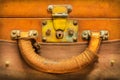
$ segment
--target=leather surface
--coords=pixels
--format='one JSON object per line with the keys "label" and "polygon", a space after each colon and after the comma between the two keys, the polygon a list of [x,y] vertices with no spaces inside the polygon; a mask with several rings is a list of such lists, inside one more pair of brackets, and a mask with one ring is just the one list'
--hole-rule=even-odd
{"label": "leather surface", "polygon": [[[42,33],[41,31],[42,27],[42,22],[44,19],[39,18],[33,19],[35,18],[0,18],[0,39],[6,40],[10,40],[11,42],[11,39],[10,34],[12,30],[17,30],[15,29],[23,31],[28,31],[32,29],[34,29],[38,31],[39,33],[38,39],[41,43],[42,37],[41,39]],[[78,18],[78,24],[79,28],[78,33],[78,42],[83,42],[82,37],[81,39],[81,34],[83,30],[89,30],[93,31],[108,30],[109,32],[109,40],[115,40],[120,39],[120,20],[118,19],[82,19]]]}
{"label": "leather surface", "polygon": [[[105,80],[119,80],[120,78],[120,59],[119,61],[120,53],[120,41],[106,42],[102,42],[102,45],[100,46],[99,55],[99,59],[95,66],[90,66],[84,70],[80,72],[73,73],[60,75],[56,74],[51,74],[40,72],[37,71],[33,69],[28,65],[25,62],[21,56],[19,51],[18,46],[16,43],[6,42],[7,41],[11,41],[10,34],[11,30],[15,29],[19,29],[23,31],[27,31],[33,29],[34,29],[38,30],[40,35],[39,36],[38,41],[40,41],[41,43],[41,24],[42,20],[47,18],[51,18],[51,14],[47,12],[47,8],[49,4],[71,4],[73,7],[73,11],[71,12],[69,17],[78,19],[79,31],[79,35],[78,42],[84,42],[81,38],[81,33],[82,31],[87,29],[95,31],[103,30],[104,29],[109,31],[110,35],[109,40],[116,40],[120,39],[120,19],[119,21],[120,13],[120,9],[119,11],[120,4],[119,6],[120,2],[119,0],[70,0],[55,0],[57,1],[49,0],[44,1],[42,0],[35,0],[37,1],[31,0],[0,0],[0,39],[4,40],[6,41],[0,41],[0,79],[3,80],[55,80]],[[63,59],[72,57],[77,55],[85,49],[87,45],[86,43],[78,43],[63,45],[65,44],[58,44],[60,45],[52,44],[43,44],[42,42],[41,46],[41,53],[37,53],[40,55],[49,59]],[[115,61],[113,67],[111,64],[111,60]],[[8,60],[10,64],[6,68],[6,63]],[[58,52],[59,50],[59,54],[58,56]]]}
{"label": "leather surface", "polygon": [[[80,72],[79,71],[75,73],[64,74],[60,75],[56,74],[49,74],[41,72],[38,72],[27,65],[21,56],[18,48],[16,43],[13,43],[4,41],[0,41],[0,64],[0,70],[1,68],[0,75],[1,79],[5,80],[8,79],[20,79],[24,80],[29,79],[31,80],[36,79],[49,80],[53,79],[62,80],[68,80],[72,79],[77,80],[83,79],[81,80],[100,80],[98,79],[107,80],[119,80],[120,78],[120,59],[119,61],[120,53],[120,49],[119,51],[120,45],[120,41],[107,42],[103,42],[101,46],[98,54],[99,56],[98,63],[96,63],[94,67],[90,66],[84,70]],[[63,57],[68,57],[67,56],[68,54],[70,58],[74,54],[70,55],[68,53],[72,51],[77,54],[76,55],[80,52],[81,52],[86,48],[87,44],[85,43],[78,43],[80,44],[69,45],[69,47],[67,47],[64,43],[64,45],[62,44],[58,46],[54,44],[42,44],[41,47],[42,47],[41,50],[43,54],[40,54],[41,56],[53,59],[53,58],[58,57],[60,60],[60,56],[62,57],[64,56],[59,55],[53,53],[58,53],[58,51],[60,51],[59,54],[65,53],[64,54],[65,56]],[[8,61],[10,62],[9,67],[6,67],[5,64],[6,61]],[[112,67],[110,63],[112,59],[113,60],[115,61],[113,66]],[[54,52],[53,50],[54,47]],[[66,52],[67,51],[69,52]],[[85,73],[86,72],[88,73]]]}
{"label": "leather surface", "polygon": [[89,18],[94,18],[92,17],[97,18],[95,17],[102,18],[100,17],[105,18],[116,18],[120,17],[120,9],[119,11],[120,4],[120,0],[44,0],[46,1],[42,0],[35,0],[37,1],[33,0],[0,0],[0,17],[23,17],[38,18],[38,17],[41,18],[41,17],[44,18],[51,17],[51,15],[52,14],[48,13],[47,9],[48,5],[52,4],[56,5],[55,4],[61,5],[62,4],[71,4],[73,7],[73,9],[71,13],[70,12],[70,17],[75,18],[83,18],[81,17],[86,18],[86,17]]}

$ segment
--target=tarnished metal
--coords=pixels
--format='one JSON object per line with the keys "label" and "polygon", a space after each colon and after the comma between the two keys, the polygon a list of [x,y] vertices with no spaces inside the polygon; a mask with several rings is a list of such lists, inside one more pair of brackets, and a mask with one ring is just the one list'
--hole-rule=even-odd
{"label": "tarnished metal", "polygon": [[101,36],[103,40],[107,40],[109,36],[109,32],[106,30],[102,30],[100,31],[101,35]]}
{"label": "tarnished metal", "polygon": [[[50,20],[45,20],[41,23],[43,24],[42,27],[43,25],[42,30],[42,37],[46,39],[42,39],[43,42],[73,42],[77,41],[78,31],[78,25],[77,20],[71,20],[67,19],[69,12],[73,11],[72,10],[72,6],[70,5],[49,5],[48,8],[48,12],[49,10],[52,14],[52,19]],[[76,40],[72,39],[75,38],[76,38]]]}
{"label": "tarnished metal", "polygon": [[14,39],[18,39],[20,36],[20,30],[12,30],[11,33],[11,38]]}
{"label": "tarnished metal", "polygon": [[[109,32],[106,30],[102,30],[100,31],[100,35],[102,39],[103,40],[107,40],[109,36]],[[89,40],[87,39],[89,39],[91,35],[91,31],[89,30],[85,30],[81,33],[83,34],[81,35],[83,39]]]}
{"label": "tarnished metal", "polygon": [[35,30],[31,30],[28,32],[20,32],[20,30],[12,30],[11,33],[11,38],[14,39],[27,38],[36,38],[38,36],[38,32]]}
{"label": "tarnished metal", "polygon": [[10,61],[5,61],[5,67],[9,67],[10,63]]}
{"label": "tarnished metal", "polygon": [[88,40],[90,38],[91,32],[90,30],[84,30],[82,33],[82,38]]}

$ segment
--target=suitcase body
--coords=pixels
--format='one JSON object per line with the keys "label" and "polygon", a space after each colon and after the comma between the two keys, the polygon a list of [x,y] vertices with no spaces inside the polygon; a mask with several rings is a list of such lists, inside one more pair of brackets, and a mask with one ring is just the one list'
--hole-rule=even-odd
{"label": "suitcase body", "polygon": [[[120,1],[118,0],[111,1],[105,0],[102,1],[98,0],[91,0],[93,1],[86,0],[73,0],[75,1],[69,0],[58,0],[60,1],[46,0],[47,1],[40,0],[36,1],[32,0],[14,0],[16,1],[8,0],[3,0],[5,1],[0,1],[0,9],[1,7],[0,16],[0,64],[0,78],[3,80],[7,80],[5,79],[12,80],[27,80],[25,79],[34,80],[32,79],[39,80],[72,80],[119,80],[120,78],[120,59],[119,61],[120,53],[120,19],[119,21],[120,14],[119,7]],[[38,37],[36,41],[40,43],[40,50],[37,54],[51,60],[57,60],[68,59],[73,57],[79,55],[79,53],[83,52],[90,42],[89,42],[83,39],[82,32],[86,30],[88,30],[98,32],[102,30],[107,30],[109,33],[108,40],[104,41],[102,41],[97,53],[98,57],[98,61],[94,64],[92,64],[84,68],[84,69],[73,72],[62,74],[55,73],[53,74],[42,71],[39,71],[35,69],[30,65],[28,64],[21,53],[21,50],[19,46],[18,48],[18,43],[16,40],[12,40],[10,35],[12,30],[19,30],[25,32],[31,30],[37,30],[38,32]],[[61,39],[61,37],[55,38],[54,33],[52,29],[52,23],[58,27],[54,27],[56,28],[60,28],[62,30],[66,24],[63,23],[67,21],[67,27],[65,30],[67,33],[67,29],[72,28],[74,31],[73,36],[71,39],[68,36],[66,40],[66,35],[64,34],[65,39]],[[69,3],[72,7],[72,11],[68,14],[67,18],[65,17],[67,16],[62,14],[62,18],[59,19],[58,14],[57,17],[54,14],[54,10],[52,13],[47,10],[49,5],[53,5],[56,9],[56,5],[64,10],[64,6],[68,5]],[[48,28],[45,28],[46,26],[50,28],[52,32],[51,32],[53,36],[49,38],[46,34],[49,35],[49,30],[48,33],[44,34],[44,31],[48,30]],[[63,10],[57,9],[55,12],[59,11]],[[47,25],[43,22],[47,20]],[[43,36],[47,37],[47,40],[43,38]],[[76,37],[75,40],[73,38],[74,37]],[[74,34],[77,34],[77,36],[75,35]],[[73,22],[76,21],[78,22]],[[73,27],[68,27],[71,26]],[[62,32],[57,32],[60,33]],[[65,66],[67,65],[62,65]]]}

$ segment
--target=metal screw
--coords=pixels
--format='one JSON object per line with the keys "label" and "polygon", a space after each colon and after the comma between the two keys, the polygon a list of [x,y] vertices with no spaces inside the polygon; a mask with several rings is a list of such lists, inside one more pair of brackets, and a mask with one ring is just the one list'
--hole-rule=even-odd
{"label": "metal screw", "polygon": [[47,23],[47,21],[42,21],[42,25],[46,25]]}
{"label": "metal screw", "polygon": [[77,25],[78,23],[75,19],[73,22],[74,25]]}

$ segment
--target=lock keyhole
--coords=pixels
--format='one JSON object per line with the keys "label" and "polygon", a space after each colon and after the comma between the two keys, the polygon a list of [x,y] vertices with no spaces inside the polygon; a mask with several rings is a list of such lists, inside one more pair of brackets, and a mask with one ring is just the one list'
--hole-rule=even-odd
{"label": "lock keyhole", "polygon": [[56,38],[58,39],[62,39],[64,35],[62,30],[57,30],[56,33]]}

